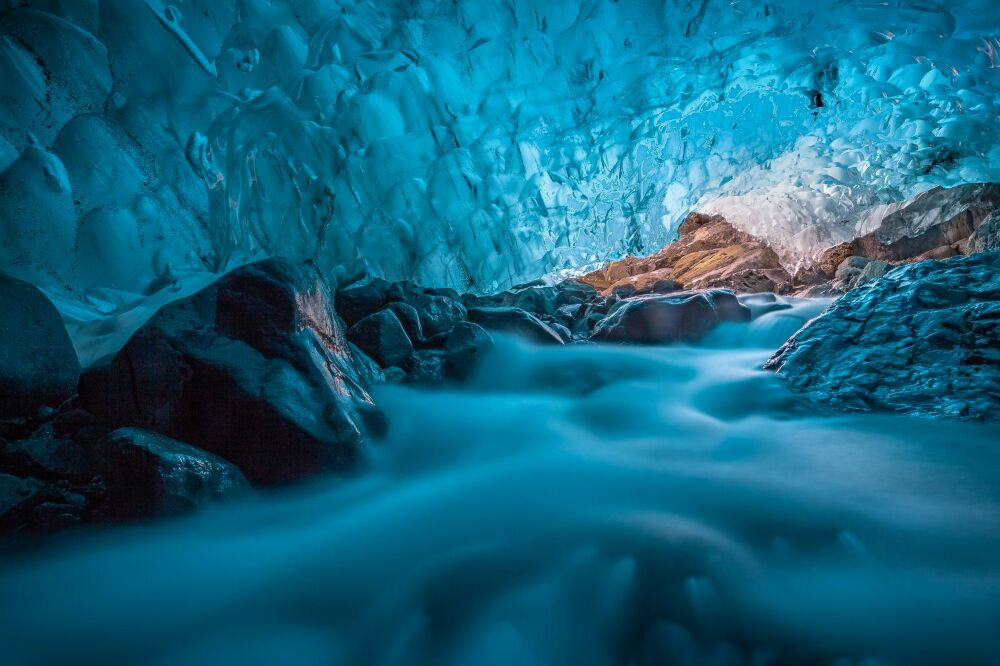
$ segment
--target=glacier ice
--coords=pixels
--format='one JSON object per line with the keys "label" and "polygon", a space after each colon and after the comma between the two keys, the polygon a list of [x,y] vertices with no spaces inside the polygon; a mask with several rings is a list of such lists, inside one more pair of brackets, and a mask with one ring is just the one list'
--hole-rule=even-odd
{"label": "glacier ice", "polygon": [[41,285],[79,326],[112,312],[130,311],[147,298],[262,255],[312,259],[334,279],[366,273],[487,292],[550,272],[583,267],[625,254],[654,251],[672,238],[681,219],[692,207],[727,215],[734,223],[767,239],[790,264],[856,233],[860,218],[934,186],[1000,179],[1000,15],[993,0],[893,0],[889,2],[758,0],[359,0],[0,0],[0,270]]}

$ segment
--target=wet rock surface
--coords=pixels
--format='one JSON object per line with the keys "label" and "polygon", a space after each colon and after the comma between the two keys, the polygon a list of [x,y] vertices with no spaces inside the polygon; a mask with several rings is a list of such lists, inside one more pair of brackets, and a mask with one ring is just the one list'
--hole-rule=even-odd
{"label": "wet rock surface", "polygon": [[250,486],[243,474],[232,464],[205,451],[153,432],[132,428],[123,428],[110,433],[90,448],[91,464],[105,479],[108,487],[108,501],[111,514],[119,519],[124,519],[183,514],[201,507],[208,503],[236,497],[249,491]]}
{"label": "wet rock surface", "polygon": [[764,366],[777,371],[790,385],[820,404],[843,410],[884,410],[923,415],[997,421],[1000,416],[1000,250],[941,261],[929,261],[897,267],[878,280],[848,293],[788,341]]}

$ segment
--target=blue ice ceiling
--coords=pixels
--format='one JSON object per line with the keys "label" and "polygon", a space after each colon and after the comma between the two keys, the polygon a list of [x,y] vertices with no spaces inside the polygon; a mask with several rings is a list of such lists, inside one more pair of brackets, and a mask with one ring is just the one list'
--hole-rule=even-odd
{"label": "blue ice ceiling", "polygon": [[933,185],[1000,179],[1000,16],[994,0],[787,1],[711,0],[484,0],[335,2],[327,0],[0,0],[0,269],[82,301],[114,308],[189,276],[269,253],[314,260],[334,277],[347,278],[361,271],[487,291],[550,272],[661,247],[690,208],[723,212],[740,225],[771,240],[790,264],[852,233],[851,218],[868,206],[902,198]]}

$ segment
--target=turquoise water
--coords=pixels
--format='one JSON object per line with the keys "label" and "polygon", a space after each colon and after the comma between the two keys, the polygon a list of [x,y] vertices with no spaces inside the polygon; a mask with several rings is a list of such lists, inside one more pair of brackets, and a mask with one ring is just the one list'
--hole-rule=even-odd
{"label": "turquoise water", "polygon": [[792,332],[825,304],[805,301],[790,310],[716,332],[702,347],[630,348],[585,345],[546,349],[504,340],[475,383],[456,392],[382,387],[375,397],[391,418],[390,435],[373,446],[368,466],[355,477],[322,479],[293,492],[266,494],[178,521],[67,538],[28,555],[9,556],[0,569],[0,639],[7,664],[376,664],[517,665],[851,663],[933,664],[990,663],[997,657],[1000,600],[1000,429],[992,426],[875,415],[825,416],[788,393],[775,376],[755,369]]}

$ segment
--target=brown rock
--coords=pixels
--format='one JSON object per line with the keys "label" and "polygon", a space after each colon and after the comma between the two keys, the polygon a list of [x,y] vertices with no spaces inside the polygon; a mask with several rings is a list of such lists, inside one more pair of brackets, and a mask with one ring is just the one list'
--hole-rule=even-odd
{"label": "brown rock", "polygon": [[636,294],[656,293],[672,280],[679,288],[698,289],[721,287],[742,291],[775,291],[783,294],[791,289],[792,278],[781,264],[776,253],[763,241],[737,229],[722,217],[691,213],[680,227],[678,240],[651,256],[640,258],[630,256],[583,276],[579,280],[609,294],[619,287],[626,285],[633,287]]}

